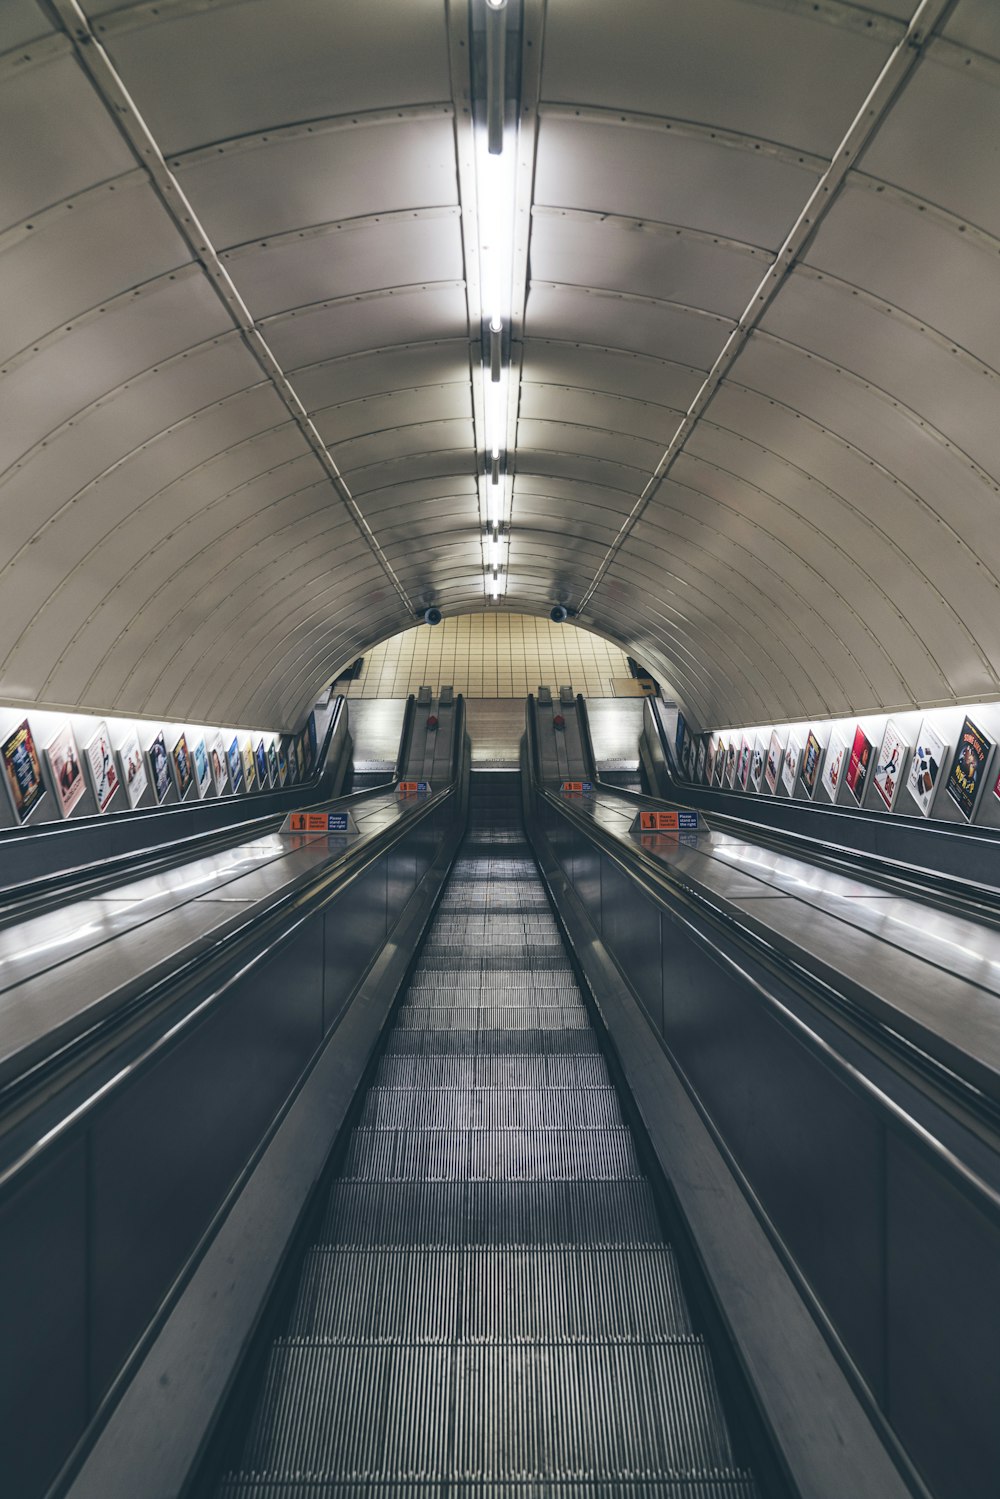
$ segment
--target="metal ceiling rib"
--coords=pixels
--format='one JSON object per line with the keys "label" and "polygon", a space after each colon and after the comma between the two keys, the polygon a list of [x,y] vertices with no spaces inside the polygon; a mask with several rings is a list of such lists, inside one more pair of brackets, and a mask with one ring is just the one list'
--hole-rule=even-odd
{"label": "metal ceiling rib", "polygon": [[331,455],[212,242],[129,93],[127,88],[77,0],[49,0],[77,51],[80,61],[105,105],[124,134],[140,165],[145,169],[163,205],[196,260],[200,263],[263,373],[273,386],[319,461],[358,528],[407,609],[410,603]]}
{"label": "metal ceiling rib", "polygon": [[[995,540],[1000,458],[995,411],[1000,368],[1000,202],[990,151],[1000,132],[1000,6],[978,0],[619,0],[509,0],[520,90],[507,440],[510,526],[504,608],[546,613],[557,599],[653,668],[706,726],[1000,696],[1000,548]],[[488,557],[479,481],[485,449],[472,68],[482,0],[44,0],[9,0],[0,11],[0,188],[0,697],[275,724],[296,717],[325,678],[432,602],[449,612],[481,610]]]}
{"label": "metal ceiling rib", "polygon": [[700,418],[739,357],[750,334],[759,325],[785,281],[805,253],[832,206],[849,170],[868,144],[918,60],[924,41],[952,8],[955,0],[921,0],[903,36],[899,39],[823,173],[717,357],[704,382],[656,467],[634,510],[581,601],[580,610],[584,612],[618,548],[667,473]]}

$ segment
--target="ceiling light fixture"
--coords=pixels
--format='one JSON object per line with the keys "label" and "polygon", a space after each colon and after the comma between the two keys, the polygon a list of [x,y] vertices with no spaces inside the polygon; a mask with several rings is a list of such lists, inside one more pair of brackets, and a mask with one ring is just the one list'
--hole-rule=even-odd
{"label": "ceiling light fixture", "polygon": [[[475,136],[477,227],[480,280],[480,313],[483,343],[484,464],[481,494],[483,517],[491,531],[504,529],[508,494],[506,479],[510,386],[505,354],[509,359],[516,204],[516,110],[511,128],[507,127],[507,74],[506,53],[508,0],[486,0],[486,91],[485,114],[478,114]],[[495,589],[501,589],[499,578],[505,575],[504,555],[493,550],[486,567],[493,572]],[[506,550],[506,538],[499,544]]]}

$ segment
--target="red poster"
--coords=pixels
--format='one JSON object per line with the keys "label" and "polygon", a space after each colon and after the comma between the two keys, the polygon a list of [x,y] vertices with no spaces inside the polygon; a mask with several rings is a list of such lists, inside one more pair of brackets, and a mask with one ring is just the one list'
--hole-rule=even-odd
{"label": "red poster", "polygon": [[867,737],[859,724],[855,731],[845,781],[859,806],[863,799],[873,751],[873,744]]}

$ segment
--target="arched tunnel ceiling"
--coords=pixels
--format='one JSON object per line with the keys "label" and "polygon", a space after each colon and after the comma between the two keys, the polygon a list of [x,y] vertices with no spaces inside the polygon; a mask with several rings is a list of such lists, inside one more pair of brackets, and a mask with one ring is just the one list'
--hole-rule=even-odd
{"label": "arched tunnel ceiling", "polygon": [[[1000,655],[1000,9],[995,0],[883,0],[879,7],[828,0],[509,0],[507,26],[520,49],[513,318],[506,444],[510,474],[503,608],[540,613],[558,599],[658,671],[703,724],[756,722],[997,696]],[[403,627],[431,600],[446,611],[482,610],[487,589],[480,480],[485,457],[469,58],[481,0],[159,0],[4,0],[0,8],[0,697],[214,721],[287,722],[340,664]]]}

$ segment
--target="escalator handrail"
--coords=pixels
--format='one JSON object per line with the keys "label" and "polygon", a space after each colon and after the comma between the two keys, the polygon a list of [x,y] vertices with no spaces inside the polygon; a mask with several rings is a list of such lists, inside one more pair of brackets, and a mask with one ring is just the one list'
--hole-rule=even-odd
{"label": "escalator handrail", "polygon": [[599,780],[599,773],[590,729],[589,718],[585,697],[581,694],[577,694],[577,708],[578,726],[583,754],[586,768],[586,778],[596,785]]}
{"label": "escalator handrail", "polygon": [[[1000,1194],[903,1108],[845,1058],[707,934],[702,924],[679,907],[693,906],[722,919],[740,937],[742,946],[763,946],[756,934],[743,928],[727,913],[713,908],[713,903],[695,892],[671,884],[651,859],[647,865],[642,849],[626,850],[615,838],[534,778],[533,791],[573,824],[659,907],[681,922],[692,939],[760,999],[779,1022],[855,1093],[859,1094],[885,1118],[886,1123],[946,1173],[955,1186],[988,1215],[994,1227],[1000,1228]],[[786,955],[775,949],[778,959],[789,969],[789,986],[802,993],[803,987]],[[529,766],[534,773],[535,766],[529,734]]]}
{"label": "escalator handrail", "polygon": [[416,701],[414,693],[409,693],[405,703],[397,755],[392,778],[394,784],[405,778],[408,761],[415,714]]}
{"label": "escalator handrail", "polygon": [[398,820],[347,851],[331,865],[314,872],[291,890],[273,898],[262,911],[259,907],[238,930],[211,941],[144,992],[125,1015],[121,1008],[66,1044],[55,1057],[60,1070],[95,1052],[102,1040],[136,1014],[136,1003],[147,1009],[154,996],[167,1001],[223,961],[231,972],[181,1016],[171,1021],[141,1052],[53,1125],[46,1124],[43,1134],[0,1169],[0,1199],[43,1152],[72,1131],[82,1127],[95,1108],[205,1016],[237,984],[282,948],[319,908],[333,902],[418,825],[461,791],[462,766],[449,785],[414,803]]}

